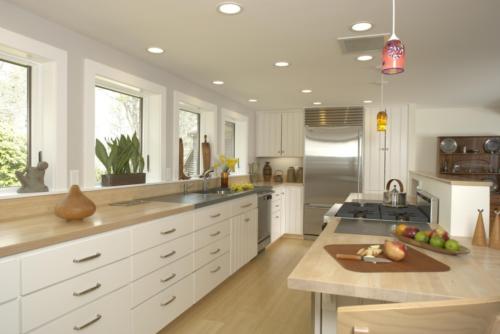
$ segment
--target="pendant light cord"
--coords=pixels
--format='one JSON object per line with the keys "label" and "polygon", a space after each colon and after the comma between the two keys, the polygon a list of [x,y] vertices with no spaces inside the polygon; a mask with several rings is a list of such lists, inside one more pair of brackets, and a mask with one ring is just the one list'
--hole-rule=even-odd
{"label": "pendant light cord", "polygon": [[392,34],[395,35],[395,14],[396,16],[395,6],[396,0],[393,0],[393,10],[392,27]]}
{"label": "pendant light cord", "polygon": [[383,109],[384,103],[384,78],[382,73],[381,76],[381,83],[380,81],[381,87],[381,106]]}

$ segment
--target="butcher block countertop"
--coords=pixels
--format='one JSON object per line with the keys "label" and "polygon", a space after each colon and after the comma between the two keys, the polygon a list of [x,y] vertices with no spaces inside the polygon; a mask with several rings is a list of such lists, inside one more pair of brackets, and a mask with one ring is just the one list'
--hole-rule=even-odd
{"label": "butcher block countertop", "polygon": [[189,204],[168,203],[162,202],[149,202],[131,206],[111,206],[107,205],[99,206],[95,214],[81,221],[74,221],[68,222],[52,214],[34,216],[8,221],[0,221],[0,257],[4,257],[66,241],[72,240],[108,231],[188,211],[193,209],[193,205]]}
{"label": "butcher block countertop", "polygon": [[339,218],[331,217],[325,229],[304,256],[288,278],[288,287],[297,290],[394,302],[427,301],[460,298],[500,297],[500,251],[485,247],[479,247],[471,246],[469,238],[457,238],[462,244],[471,250],[470,254],[458,256],[444,255],[418,248],[418,250],[450,266],[451,270],[447,272],[429,273],[362,273],[349,271],[344,268],[324,250],[324,246],[332,244],[374,244],[383,243],[388,237],[345,234],[334,234]]}

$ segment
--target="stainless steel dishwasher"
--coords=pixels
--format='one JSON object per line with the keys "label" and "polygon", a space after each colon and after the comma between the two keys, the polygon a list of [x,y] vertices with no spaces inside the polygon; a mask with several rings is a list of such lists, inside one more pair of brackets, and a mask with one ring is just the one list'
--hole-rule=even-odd
{"label": "stainless steel dishwasher", "polygon": [[258,251],[260,252],[264,250],[266,246],[270,243],[271,229],[271,216],[272,204],[271,206],[272,198],[272,191],[268,190],[266,191],[258,192]]}

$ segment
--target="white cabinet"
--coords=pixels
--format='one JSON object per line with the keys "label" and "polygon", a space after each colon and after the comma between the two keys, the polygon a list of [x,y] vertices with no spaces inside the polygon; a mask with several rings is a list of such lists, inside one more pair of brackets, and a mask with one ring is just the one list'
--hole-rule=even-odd
{"label": "white cabinet", "polygon": [[14,300],[0,305],[0,329],[2,334],[20,334],[19,327],[19,300]]}
{"label": "white cabinet", "polygon": [[292,186],[287,186],[285,192],[286,192],[285,197],[285,226],[284,233],[288,234],[301,235],[303,234],[303,185],[294,185]]}
{"label": "white cabinet", "polygon": [[258,231],[258,213],[256,208],[241,215],[232,218],[231,231],[231,273],[234,273],[247,263],[257,255]]}
{"label": "white cabinet", "polygon": [[1,278],[0,295],[0,304],[7,301],[11,300],[16,299],[19,293],[19,283],[20,273],[19,260],[16,258],[7,258],[0,261],[0,274]]}
{"label": "white cabinet", "polygon": [[[408,188],[408,156],[409,144],[409,116],[412,105],[402,105],[400,106],[392,106],[387,108],[388,122],[386,137],[386,176],[385,181],[394,178],[400,179],[405,187]],[[384,132],[377,132],[376,127],[376,118],[379,108],[365,108],[364,130],[363,171],[363,193],[381,193],[384,189]]]}
{"label": "white cabinet", "polygon": [[256,125],[256,137],[257,141],[256,146],[256,155],[264,157],[279,157],[282,155],[281,140],[281,113],[275,112],[258,112],[256,118],[257,118]]}
{"label": "white cabinet", "polygon": [[257,112],[256,142],[256,155],[259,157],[302,157],[304,153],[304,111],[292,111],[288,112]]}
{"label": "white cabinet", "polygon": [[[194,291],[195,301],[198,301],[221,283],[229,276],[230,272],[230,255],[226,253],[215,260],[207,264],[203,267],[196,271],[194,275],[195,279],[194,285],[195,289]],[[142,332],[137,334],[143,334]]]}
{"label": "white cabinet", "polygon": [[282,156],[291,157],[302,157],[304,154],[304,112],[282,112]]}

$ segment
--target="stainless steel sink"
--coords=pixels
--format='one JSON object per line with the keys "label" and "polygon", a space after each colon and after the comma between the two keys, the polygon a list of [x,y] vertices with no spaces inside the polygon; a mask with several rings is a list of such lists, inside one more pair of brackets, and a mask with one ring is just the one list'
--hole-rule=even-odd
{"label": "stainless steel sink", "polygon": [[144,204],[150,202],[150,201],[142,199],[135,199],[133,200],[118,202],[111,203],[108,205],[113,206],[126,206],[124,207],[139,205]]}
{"label": "stainless steel sink", "polygon": [[198,194],[209,195],[216,195],[223,196],[233,194],[235,193],[230,190],[231,189],[213,189],[206,192],[194,192]]}

